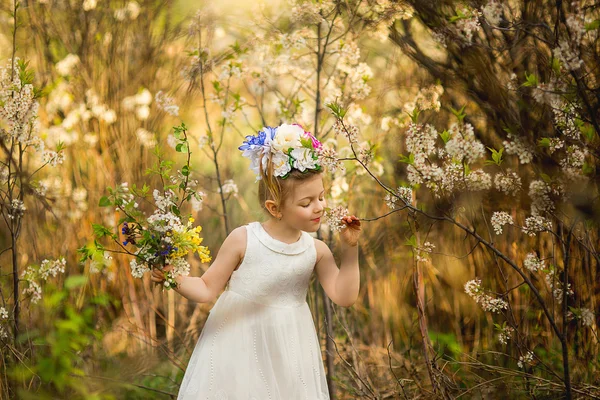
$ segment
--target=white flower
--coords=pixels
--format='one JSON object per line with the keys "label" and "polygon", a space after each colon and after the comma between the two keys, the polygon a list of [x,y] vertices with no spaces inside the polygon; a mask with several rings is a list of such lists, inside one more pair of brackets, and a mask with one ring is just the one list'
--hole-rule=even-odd
{"label": "white flower", "polygon": [[510,327],[511,326],[507,326],[503,328],[499,332],[498,337],[499,341],[503,344],[507,344],[508,340],[511,338],[513,331],[514,333],[514,328]]}
{"label": "white flower", "polygon": [[56,69],[58,73],[62,76],[67,76],[71,74],[72,70],[80,61],[79,56],[72,54],[68,54],[63,60],[59,61],[56,65]]}
{"label": "white flower", "polygon": [[134,98],[136,104],[141,106],[145,105],[149,105],[152,101],[152,95],[148,89],[144,88],[140,93],[136,94]]}
{"label": "white flower", "polygon": [[278,150],[286,153],[289,148],[296,148],[301,146],[300,137],[304,134],[304,130],[300,126],[296,125],[283,124],[278,127],[274,138],[271,143],[271,148],[274,150]]}
{"label": "white flower", "polygon": [[89,11],[95,9],[97,5],[97,0],[84,0],[83,5],[84,12],[85,11]]}
{"label": "white flower", "polygon": [[512,138],[512,142],[507,140],[503,141],[504,146],[507,154],[514,154],[518,155],[521,164],[526,164],[532,161],[533,157],[533,150],[530,145],[526,142],[524,138],[516,136],[508,132],[507,136],[510,141]]}
{"label": "white flower", "polygon": [[178,141],[177,140],[173,134],[169,134],[167,137],[167,143],[171,148],[175,149],[177,145]]}
{"label": "white flower", "polygon": [[191,199],[191,204],[193,211],[197,212],[201,210],[203,206],[203,200],[205,196],[205,192],[199,191],[193,195]]}
{"label": "white flower", "polygon": [[135,20],[138,16],[140,12],[140,8],[139,4],[135,1],[131,1],[127,3],[125,10],[126,10],[128,15],[131,20]]}
{"label": "white flower", "polygon": [[156,146],[157,142],[153,133],[148,131],[145,129],[141,127],[137,129],[135,133],[138,140],[144,147],[148,147],[152,148],[152,147]]}
{"label": "white flower", "polygon": [[498,235],[502,234],[502,230],[504,225],[508,224],[513,226],[513,221],[512,217],[507,212],[501,211],[503,212],[493,212],[491,219],[491,223],[497,236]]}
{"label": "white flower", "polygon": [[161,109],[173,116],[179,116],[179,108],[174,102],[173,98],[165,95],[162,91],[156,92],[155,98],[157,106]]}
{"label": "white flower", "polygon": [[345,227],[342,221],[344,217],[349,215],[348,209],[342,206],[336,206],[335,208],[325,211],[324,216],[326,222],[329,226],[332,232],[338,232]]}
{"label": "white flower", "polygon": [[103,120],[108,124],[113,124],[116,120],[116,113],[115,111],[111,109],[107,109],[107,110],[103,112],[100,116],[102,120]]}
{"label": "white flower", "polygon": [[223,192],[224,195],[227,195],[232,194],[237,197],[238,192],[238,188],[234,181],[230,179],[226,181],[223,183],[222,188],[217,189],[219,193]]}
{"label": "white flower", "polygon": [[136,278],[142,278],[145,272],[147,272],[151,270],[144,264],[138,264],[136,259],[135,258],[130,261],[131,272],[133,277]]}
{"label": "white flower", "polygon": [[25,289],[21,292],[25,295],[31,295],[31,302],[35,304],[38,303],[42,296],[42,291],[41,287],[37,282],[30,280],[29,282],[28,280],[29,286],[29,287]]}
{"label": "white flower", "polygon": [[168,265],[169,263],[173,267],[170,273],[173,278],[179,276],[185,276],[189,275],[190,269],[190,264],[183,258],[176,258],[167,260]]}
{"label": "white flower", "polygon": [[490,0],[486,5],[482,7],[482,12],[485,18],[490,25],[494,26],[498,26],[501,20],[502,12],[502,6],[496,0]]}
{"label": "white flower", "polygon": [[528,217],[525,221],[525,226],[521,229],[524,233],[530,236],[536,236],[536,233],[541,232],[548,230],[552,230],[552,223],[547,219],[541,216],[537,215],[537,216]]}
{"label": "white flower", "polygon": [[[273,164],[274,170],[274,176],[280,176],[278,177],[284,176],[291,171],[291,166],[289,162],[289,156],[280,151],[276,151],[274,154],[273,152],[271,160]],[[266,163],[267,162],[263,163],[263,168],[266,167]],[[266,161],[266,157],[262,159]]]}
{"label": "white flower", "polygon": [[55,278],[58,273],[64,273],[65,271],[66,261],[64,257],[62,257],[56,260],[46,260],[48,259],[43,260],[40,266],[39,271],[40,277],[45,280],[51,275]]}
{"label": "white flower", "polygon": [[8,314],[7,310],[3,307],[0,307],[0,319],[8,319]]}
{"label": "white flower", "polygon": [[139,120],[143,121],[147,119],[149,117],[150,111],[149,107],[147,105],[143,105],[143,106],[137,108],[136,111],[136,116]]}
{"label": "white flower", "polygon": [[496,313],[500,313],[502,309],[508,309],[508,303],[504,300],[499,298],[495,298],[487,294],[485,294],[483,289],[481,286],[481,281],[478,277],[474,279],[469,281],[464,286],[466,294],[473,298],[473,300],[481,306],[484,311],[490,311]]}
{"label": "white flower", "polygon": [[292,150],[291,155],[294,159],[293,163],[293,167],[301,171],[308,169],[312,169],[316,168],[317,162],[313,157],[314,151],[309,148],[302,147],[300,148],[296,148]]}
{"label": "white flower", "polygon": [[586,308],[581,308],[581,319],[584,326],[591,326],[594,324],[595,318],[594,314],[590,309]]}
{"label": "white flower", "polygon": [[525,260],[524,261],[524,267],[533,272],[543,269],[544,265],[544,262],[540,260],[535,252],[529,252],[526,256]]}
{"label": "white flower", "polygon": [[506,194],[513,196],[516,196],[521,189],[521,178],[514,172],[509,167],[505,173],[501,172],[495,175],[494,180],[495,187]]}
{"label": "white flower", "polygon": [[520,356],[519,359],[518,364],[517,362],[518,367],[522,369],[524,366],[524,364],[531,364],[531,363],[533,359],[533,353],[532,351],[528,351],[528,353],[524,356]]}

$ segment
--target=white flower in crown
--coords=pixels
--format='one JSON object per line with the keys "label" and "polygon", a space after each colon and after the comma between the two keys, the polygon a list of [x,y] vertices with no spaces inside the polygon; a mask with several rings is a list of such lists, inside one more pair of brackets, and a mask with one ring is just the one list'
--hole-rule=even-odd
{"label": "white flower in crown", "polygon": [[304,130],[298,125],[281,124],[277,129],[275,136],[271,143],[271,147],[272,151],[277,150],[287,153],[288,149],[293,148],[297,148],[302,146],[300,140],[302,135],[304,135]]}
{"label": "white flower in crown", "polygon": [[[281,151],[276,151],[272,154],[271,158],[273,165],[274,172],[274,176],[278,176],[282,177],[289,173],[292,168],[289,162],[289,156]],[[266,160],[266,157],[263,159]]]}
{"label": "white flower in crown", "polygon": [[313,149],[303,147],[301,148],[296,148],[291,151],[290,154],[294,160],[293,163],[293,167],[301,171],[304,171],[308,169],[313,169],[317,167],[317,161],[316,157],[313,157],[314,153]]}

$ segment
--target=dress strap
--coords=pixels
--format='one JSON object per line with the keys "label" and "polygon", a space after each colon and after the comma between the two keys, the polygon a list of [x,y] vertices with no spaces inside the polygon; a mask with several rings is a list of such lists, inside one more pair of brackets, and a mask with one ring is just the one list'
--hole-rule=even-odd
{"label": "dress strap", "polygon": [[308,233],[303,231],[299,240],[290,244],[275,239],[268,234],[260,222],[256,221],[255,222],[249,223],[248,226],[252,232],[264,246],[277,253],[293,255],[294,254],[299,254],[305,251],[313,244],[314,240]]}

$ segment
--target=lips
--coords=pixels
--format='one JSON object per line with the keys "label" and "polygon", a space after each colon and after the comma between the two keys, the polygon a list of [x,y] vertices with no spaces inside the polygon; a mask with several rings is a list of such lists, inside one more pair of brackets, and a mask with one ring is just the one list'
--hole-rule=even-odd
{"label": "lips", "polygon": [[318,218],[310,220],[314,222],[319,222],[320,221],[320,217]]}

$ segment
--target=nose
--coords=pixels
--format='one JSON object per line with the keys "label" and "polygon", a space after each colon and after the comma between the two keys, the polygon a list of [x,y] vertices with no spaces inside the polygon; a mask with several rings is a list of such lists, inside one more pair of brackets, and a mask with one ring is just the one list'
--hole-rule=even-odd
{"label": "nose", "polygon": [[314,211],[317,214],[321,214],[324,208],[325,202],[325,200],[321,201],[320,200],[317,204],[317,206]]}

